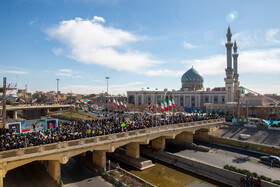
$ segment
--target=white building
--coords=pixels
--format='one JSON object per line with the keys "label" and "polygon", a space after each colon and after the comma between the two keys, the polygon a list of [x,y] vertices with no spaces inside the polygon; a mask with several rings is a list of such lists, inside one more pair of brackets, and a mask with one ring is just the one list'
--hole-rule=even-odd
{"label": "white building", "polygon": [[[237,60],[238,56],[236,42],[232,43],[231,40],[232,33],[229,27],[227,33],[227,41],[225,45],[227,49],[227,68],[225,69],[226,73],[225,83],[225,87],[219,87],[211,89],[210,88],[204,89],[203,84],[204,80],[201,74],[196,70],[193,67],[183,74],[181,80],[182,86],[180,90],[170,90],[164,89],[164,91],[127,91],[128,103],[133,104],[139,105],[144,104],[160,104],[162,100],[167,99],[170,97],[174,97],[177,104],[183,107],[186,111],[201,110],[205,111],[207,103],[220,104],[226,104],[227,102],[231,103],[237,100],[237,95],[240,94],[240,90],[238,78],[238,64]],[[234,49],[234,53],[232,55],[232,48]]]}

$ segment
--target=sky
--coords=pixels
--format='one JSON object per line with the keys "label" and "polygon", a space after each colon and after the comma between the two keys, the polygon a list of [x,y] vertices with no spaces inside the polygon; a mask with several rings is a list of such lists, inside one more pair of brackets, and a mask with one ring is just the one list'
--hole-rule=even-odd
{"label": "sky", "polygon": [[7,82],[13,84],[17,83],[17,88],[24,89],[26,84],[29,92],[42,91],[57,91],[57,79],[59,79],[59,90],[65,93],[70,92],[84,94],[100,93],[107,91],[107,83],[105,77],[111,77],[108,81],[109,94],[124,94],[128,91],[145,89],[154,90],[161,90],[165,88],[179,90],[181,86],[181,76],[193,66],[199,72],[204,76],[204,88],[224,87],[224,83],[226,63],[226,50],[225,45],[227,29],[229,25],[233,35],[232,40],[236,40],[238,48],[238,69],[240,85],[262,94],[280,94],[280,21],[279,0],[237,0],[233,1],[223,0],[145,0],[18,0],[0,0],[0,78],[7,77]]}

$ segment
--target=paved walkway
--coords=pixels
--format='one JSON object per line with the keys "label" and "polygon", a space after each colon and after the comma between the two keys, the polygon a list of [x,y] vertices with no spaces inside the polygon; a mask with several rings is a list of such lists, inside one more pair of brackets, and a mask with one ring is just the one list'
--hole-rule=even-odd
{"label": "paved walkway", "polygon": [[64,165],[61,165],[61,180],[62,180],[65,187],[83,187],[87,186],[106,187],[112,187],[113,185],[107,182],[96,173],[88,168],[82,163],[75,160],[71,158],[72,159],[69,159],[68,163]]}

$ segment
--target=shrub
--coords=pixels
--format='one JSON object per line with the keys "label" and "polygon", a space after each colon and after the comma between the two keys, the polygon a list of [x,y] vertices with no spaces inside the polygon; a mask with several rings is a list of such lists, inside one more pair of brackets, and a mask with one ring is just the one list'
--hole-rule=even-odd
{"label": "shrub", "polygon": [[257,178],[258,176],[259,175],[255,172],[252,173],[253,177]]}
{"label": "shrub", "polygon": [[[272,179],[263,175],[260,175],[260,176],[255,172],[253,172],[253,173],[249,171],[244,169],[240,169],[233,166],[225,165],[224,168],[225,169],[239,173],[249,176],[252,176],[256,178],[259,177],[263,180],[265,181],[272,182]],[[280,185],[280,180],[273,180],[273,183],[278,184]]]}
{"label": "shrub", "polygon": [[236,172],[241,173],[242,170],[238,168],[236,171]]}
{"label": "shrub", "polygon": [[278,185],[280,185],[280,180],[273,180],[273,184],[274,183]]}

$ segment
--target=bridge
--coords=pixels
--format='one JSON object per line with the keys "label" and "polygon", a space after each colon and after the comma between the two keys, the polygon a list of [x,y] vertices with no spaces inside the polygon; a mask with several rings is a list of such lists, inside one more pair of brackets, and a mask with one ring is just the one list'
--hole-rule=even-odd
{"label": "bridge", "polygon": [[99,168],[106,168],[106,152],[114,152],[116,148],[124,146],[126,147],[126,155],[133,158],[140,158],[140,144],[149,144],[151,140],[153,149],[164,149],[166,140],[170,140],[177,144],[184,145],[190,145],[193,143],[193,139],[208,139],[208,135],[213,134],[225,121],[224,117],[220,119],[215,119],[168,125],[154,127],[131,131],[106,135],[80,139],[43,145],[24,148],[0,152],[0,187],[3,186],[3,179],[8,171],[29,163],[36,161],[46,162],[46,168],[49,174],[55,181],[59,182],[60,178],[60,164],[66,164],[71,157],[81,154],[84,154],[88,151],[92,151],[92,162]]}
{"label": "bridge", "polygon": [[[21,114],[21,118],[25,118],[26,120],[26,114],[28,110],[39,110],[40,116],[37,117],[40,118],[41,116],[45,116],[45,115],[49,114],[50,111],[54,111],[61,110],[69,109],[74,106],[70,105],[32,105],[27,105],[11,106],[7,105],[6,109],[7,115],[7,117],[12,118],[14,118],[14,120],[17,120],[17,115],[19,110]],[[0,107],[0,113],[2,114],[3,107]]]}

